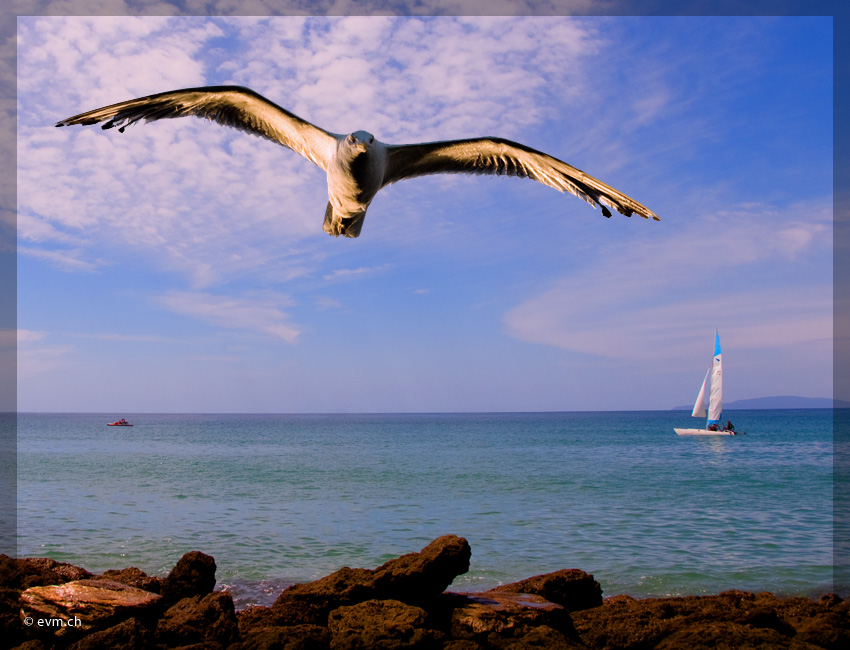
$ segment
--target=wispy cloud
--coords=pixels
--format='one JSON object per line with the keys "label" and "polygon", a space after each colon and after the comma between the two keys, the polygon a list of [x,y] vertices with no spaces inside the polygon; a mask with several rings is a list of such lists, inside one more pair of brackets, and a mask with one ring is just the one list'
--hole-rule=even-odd
{"label": "wispy cloud", "polygon": [[337,269],[323,276],[324,280],[332,280],[347,279],[368,276],[378,273],[390,267],[387,265],[380,265],[373,267],[361,267],[350,269]]}
{"label": "wispy cloud", "polygon": [[[757,205],[703,218],[699,225],[660,240],[617,244],[599,252],[594,263],[575,273],[553,281],[545,290],[508,311],[503,319],[508,333],[518,339],[584,353],[633,360],[683,358],[707,331],[719,327],[737,337],[737,345],[754,348],[775,347],[832,338],[832,297],[829,282],[814,285],[797,283],[791,262],[801,263],[802,256],[821,259],[830,254],[831,231],[828,225],[828,207],[820,206],[821,218],[794,222],[799,211],[818,212],[810,206],[794,206],[782,217]],[[752,274],[756,268],[772,277],[753,283],[739,280]],[[719,242],[713,234],[723,231],[723,239]]]}
{"label": "wispy cloud", "polygon": [[30,246],[19,245],[17,250],[19,254],[29,257],[40,259],[48,262],[64,270],[74,272],[94,272],[106,263],[101,260],[85,259],[86,255],[86,251],[80,249],[58,250],[51,250],[41,249]]}
{"label": "wispy cloud", "polygon": [[49,336],[48,332],[19,329],[15,332],[17,341],[17,374],[19,378],[30,378],[58,370],[64,364],[69,353],[73,351],[73,347],[68,345],[52,344],[48,342]]}
{"label": "wispy cloud", "polygon": [[154,335],[137,335],[110,333],[75,333],[70,335],[78,338],[125,343],[125,342],[136,343],[134,342],[149,343],[174,343],[180,341],[177,339]]}
{"label": "wispy cloud", "polygon": [[[296,154],[264,140],[193,118],[130,127],[124,134],[85,127],[52,128],[52,123],[71,114],[126,99],[180,87],[227,83],[246,84],[318,125],[339,133],[365,127],[385,141],[416,141],[490,134],[519,138],[525,129],[557,114],[590,83],[582,63],[597,50],[602,39],[589,24],[569,18],[480,18],[316,17],[226,18],[43,17],[22,19],[19,26],[19,187],[20,236],[29,248],[23,252],[49,258],[66,270],[92,269],[91,251],[108,247],[138,250],[159,267],[182,274],[196,290],[206,288],[235,275],[267,276],[275,268],[279,278],[303,275],[321,264],[315,243],[327,237],[320,228],[327,192],[323,172]],[[428,206],[405,206],[410,219]],[[229,47],[220,47],[223,37],[236,37]],[[540,42],[558,43],[558,48],[540,48]]]}
{"label": "wispy cloud", "polygon": [[197,318],[216,327],[251,331],[275,338],[279,338],[294,344],[301,330],[289,323],[289,315],[280,308],[289,305],[289,299],[283,296],[267,295],[241,298],[198,292],[187,292],[173,291],[154,300],[159,305],[173,312]]}

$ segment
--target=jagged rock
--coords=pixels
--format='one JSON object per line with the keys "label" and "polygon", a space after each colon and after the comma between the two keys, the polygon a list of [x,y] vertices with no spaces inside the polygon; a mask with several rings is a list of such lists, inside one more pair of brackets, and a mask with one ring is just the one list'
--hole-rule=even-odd
{"label": "jagged rock", "polygon": [[522,593],[533,594],[540,596],[551,602],[558,604],[570,611],[578,611],[600,606],[603,602],[601,586],[592,575],[578,569],[567,569],[536,576],[514,583],[503,585],[490,591],[497,592]]}
{"label": "jagged rock", "polygon": [[104,630],[89,634],[71,645],[67,650],[100,650],[108,648],[110,650],[152,650],[154,641],[152,632],[135,618],[130,618],[117,625]]}
{"label": "jagged rock", "polygon": [[156,631],[156,641],[171,648],[183,645],[208,642],[216,642],[226,647],[237,640],[239,636],[238,624],[232,598],[229,593],[215,592],[204,596],[193,596],[182,599],[167,610],[157,624]]}
{"label": "jagged rock", "polygon": [[783,600],[769,593],[755,593],[732,590],[714,596],[661,598],[638,600],[624,595],[607,599],[601,607],[572,613],[573,621],[582,641],[592,648],[603,650],[663,647],[669,648],[708,647],[711,643],[720,644],[724,638],[730,639],[727,647],[756,648],[793,648],[800,650],[809,647],[845,647],[850,639],[850,623],[844,603],[837,598],[817,602],[801,598]]}
{"label": "jagged rock", "polygon": [[48,647],[44,645],[42,641],[38,639],[31,639],[18,645],[10,650],[48,650]]}
{"label": "jagged rock", "polygon": [[269,607],[252,605],[236,613],[240,635],[244,637],[254,630],[266,627],[273,627],[280,626],[281,622]]}
{"label": "jagged rock", "polygon": [[160,594],[162,589],[162,579],[149,576],[138,568],[134,567],[130,567],[120,570],[109,570],[103,573],[100,577],[103,579],[108,579],[142,589],[150,592]]}
{"label": "jagged rock", "polygon": [[184,554],[163,582],[161,591],[164,607],[169,607],[184,598],[195,596],[204,596],[213,592],[216,581],[215,577],[216,565],[214,558],[198,551],[194,551]]}
{"label": "jagged rock", "polygon": [[374,586],[380,592],[404,602],[424,602],[442,593],[456,577],[468,571],[471,549],[466,539],[452,535],[437,538],[418,553],[409,553],[387,562],[375,570]]}
{"label": "jagged rock", "polygon": [[[21,617],[31,617],[35,622],[31,627],[32,631],[45,633],[60,638],[69,638],[110,627],[131,617],[144,620],[150,617],[156,609],[161,596],[117,582],[107,580],[85,579],[63,584],[29,588],[21,594]],[[59,618],[67,622],[64,626],[57,626]],[[39,620],[46,620],[46,625],[39,625]]]}
{"label": "jagged rock", "polygon": [[30,587],[64,583],[74,580],[90,577],[90,572],[70,564],[58,562],[48,558],[37,558],[15,559],[0,553],[0,637],[8,644],[22,643],[25,638],[25,630],[21,621],[19,596],[21,591]]}
{"label": "jagged rock", "polygon": [[328,625],[331,635],[330,650],[429,650],[437,646],[443,635],[426,627],[428,615],[425,610],[394,600],[370,600],[350,606],[343,606],[331,612],[328,619]]}
{"label": "jagged rock", "polygon": [[850,617],[833,612],[818,614],[799,622],[796,628],[795,640],[831,650],[841,650],[850,647]]}
{"label": "jagged rock", "polygon": [[7,643],[12,644],[23,642],[24,637],[24,627],[20,618],[20,591],[15,589],[0,587],[0,638],[5,639]]}
{"label": "jagged rock", "polygon": [[80,567],[47,558],[32,558],[14,559],[4,554],[0,554],[0,584],[7,588],[24,590],[30,587],[64,583],[93,577],[91,573]]}
{"label": "jagged rock", "polygon": [[506,641],[518,640],[535,628],[545,626],[557,631],[566,638],[577,639],[569,612],[562,606],[548,601],[538,595],[491,591],[481,594],[463,594],[465,600],[456,606],[451,616],[451,636],[457,639],[468,639],[485,645],[494,643],[494,638]]}
{"label": "jagged rock", "polygon": [[790,638],[772,629],[755,627],[728,622],[704,621],[675,631],[655,646],[656,650],[778,650],[794,648],[794,650],[816,650],[815,646],[802,643],[792,642]]}
{"label": "jagged rock", "polygon": [[453,639],[444,644],[442,650],[484,650],[483,646],[476,642],[466,639]]}
{"label": "jagged rock", "polygon": [[344,567],[332,574],[314,582],[291,586],[283,591],[272,607],[273,612],[283,624],[312,624],[325,625],[330,611],[339,607],[351,605],[368,600],[397,600],[410,604],[421,604],[440,595],[456,576],[468,571],[471,552],[468,541],[453,534],[436,539],[418,553],[410,553],[389,561],[374,570]]}
{"label": "jagged rock", "polygon": [[228,647],[228,650],[329,650],[330,636],[327,628],[313,625],[296,625],[287,627],[275,626],[260,627],[245,634],[243,640]]}
{"label": "jagged rock", "polygon": [[562,633],[550,627],[544,625],[533,628],[520,637],[504,646],[504,650],[575,650],[580,649],[584,650],[587,647],[569,639]]}

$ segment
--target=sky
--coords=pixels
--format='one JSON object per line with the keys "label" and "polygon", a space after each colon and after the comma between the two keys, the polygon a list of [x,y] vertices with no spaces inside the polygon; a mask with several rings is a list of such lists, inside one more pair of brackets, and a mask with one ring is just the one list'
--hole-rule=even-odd
{"label": "sky", "polygon": [[[782,394],[821,397],[832,395],[833,42],[831,17],[40,17],[18,17],[17,227],[18,231],[18,409],[22,411],[143,412],[393,412],[633,410],[667,409],[693,402],[710,361],[717,329],[723,345],[726,401]],[[331,238],[321,230],[328,191],[323,170],[285,147],[193,117],[134,125],[123,133],[91,127],[52,128],[62,118],[127,99],[179,88],[222,84],[245,85],[308,121],[337,134],[364,129],[388,144],[496,135],[545,151],[597,177],[654,210],[661,222],[615,214],[610,220],[579,199],[526,179],[444,175],[402,181],[377,194],[358,239]]]}

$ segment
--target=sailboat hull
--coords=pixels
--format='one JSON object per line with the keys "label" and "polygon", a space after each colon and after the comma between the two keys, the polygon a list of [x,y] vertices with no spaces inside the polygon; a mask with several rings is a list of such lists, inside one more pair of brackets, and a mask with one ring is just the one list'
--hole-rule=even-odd
{"label": "sailboat hull", "polygon": [[727,435],[725,436],[733,435],[737,435],[737,432],[731,431],[715,431],[704,429],[676,428],[673,430],[679,435],[697,435],[710,436]]}

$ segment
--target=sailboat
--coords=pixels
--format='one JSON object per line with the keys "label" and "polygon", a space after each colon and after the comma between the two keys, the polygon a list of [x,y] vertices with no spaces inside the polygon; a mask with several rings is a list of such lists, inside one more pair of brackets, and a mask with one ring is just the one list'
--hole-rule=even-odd
{"label": "sailboat", "polygon": [[692,412],[692,417],[706,417],[705,398],[707,390],[709,390],[709,407],[707,415],[706,425],[705,429],[681,428],[673,428],[678,435],[737,435],[734,430],[722,429],[720,423],[722,412],[722,358],[719,334],[716,330],[715,349],[712,364],[707,371]]}

